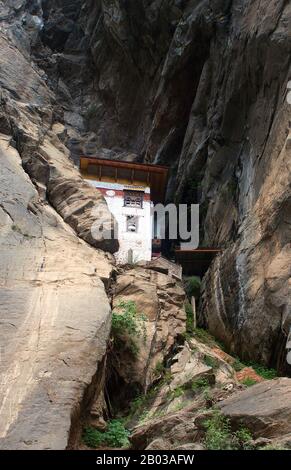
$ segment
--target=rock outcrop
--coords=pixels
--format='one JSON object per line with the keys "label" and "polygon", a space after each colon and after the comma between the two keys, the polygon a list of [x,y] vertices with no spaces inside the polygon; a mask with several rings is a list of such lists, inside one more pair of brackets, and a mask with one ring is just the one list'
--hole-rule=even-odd
{"label": "rock outcrop", "polygon": [[[249,432],[252,437],[248,442],[249,448],[263,449],[267,447],[274,449],[290,449],[291,445],[290,420],[290,379],[285,378],[265,382],[242,391],[230,392],[225,389],[220,395],[217,405],[220,410],[221,416],[229,421],[230,428],[235,432],[242,427]],[[134,429],[131,438],[133,448],[141,450],[145,449],[150,450],[207,450],[207,442],[205,438],[206,424],[217,412],[211,409],[201,411],[206,402],[202,395],[197,394],[187,406],[185,402],[179,411],[175,411],[148,419]],[[230,396],[223,400],[223,394]],[[217,429],[218,434],[223,429]],[[226,443],[221,442],[221,446]]]}
{"label": "rock outcrop", "polygon": [[[41,191],[44,198],[46,197],[68,224],[74,228],[79,236],[89,243],[98,248],[113,252],[117,251],[118,243],[114,236],[116,236],[114,220],[108,209],[103,196],[86,182],[82,178],[69,157],[69,152],[51,128],[55,124],[53,115],[54,109],[53,103],[54,95],[40,75],[40,71],[33,67],[26,57],[4,36],[0,35],[1,56],[0,61],[0,82],[2,93],[1,114],[4,121],[4,131],[13,135],[22,158],[24,168]],[[99,229],[98,221],[102,219],[102,227],[104,231],[99,234],[98,230],[92,231],[95,223]],[[95,233],[95,238],[91,233]]]}
{"label": "rock outcrop", "polygon": [[150,393],[150,398],[145,401],[144,408],[136,410],[133,414],[131,423],[133,427],[131,438],[133,448],[137,449],[158,450],[166,449],[171,450],[194,450],[203,449],[203,436],[195,422],[202,409],[210,408],[217,403],[233,393],[240,387],[236,379],[235,371],[221,356],[222,351],[218,348],[214,348],[193,337],[182,346],[177,349],[177,353],[169,359],[167,371],[161,381],[157,383]]}
{"label": "rock outcrop", "polygon": [[[190,342],[181,347],[176,356],[173,357],[166,378],[152,392],[153,396],[143,410],[142,417],[134,428],[131,437],[133,448],[137,449],[158,450],[166,449],[171,450],[194,450],[203,449],[203,439],[204,435],[195,419],[208,408],[211,414],[211,407],[228,396],[233,394],[239,387],[236,380],[235,373],[231,366],[210,347],[193,338]],[[133,423],[136,416],[134,414]]]}
{"label": "rock outcrop", "polygon": [[36,189],[22,167],[19,154],[10,144],[10,138],[0,136],[0,295],[1,299],[0,318],[1,370],[0,393],[0,449],[66,449],[74,421],[72,417],[78,417],[84,396],[95,375],[103,373],[101,366],[106,350],[111,321],[110,306],[102,281],[108,282],[112,271],[110,260],[103,252],[98,252],[79,239],[50,206],[40,200]]}
{"label": "rock outcrop", "polygon": [[[119,382],[119,399],[126,401],[138,392],[146,392],[153,382],[159,378],[159,368],[163,367],[164,362],[172,352],[179,337],[186,333],[185,293],[182,284],[168,275],[137,266],[122,273],[117,276],[113,297],[113,307],[118,313],[118,308],[121,302],[134,302],[138,313],[144,317],[141,335],[134,339],[139,352],[134,355],[129,351],[119,350],[118,346],[114,349],[113,366]],[[109,381],[114,382],[113,378],[109,376]],[[115,385],[113,385],[113,396]]]}
{"label": "rock outcrop", "polygon": [[[133,429],[130,440],[134,449],[161,450],[214,450],[213,445],[219,445],[221,449],[235,449],[236,441],[230,442],[237,431],[243,428],[249,435],[249,440],[244,443],[250,449],[261,449],[267,446],[276,449],[291,448],[290,417],[290,393],[291,379],[283,378],[272,380],[265,380],[248,388],[238,383],[236,377],[238,376],[230,364],[222,359],[223,353],[218,347],[214,348],[192,337],[172,360],[166,379],[151,392],[151,397],[145,402],[142,415],[135,413],[132,418]],[[212,420],[215,431],[215,440],[220,439],[219,443],[210,441],[206,423]],[[227,425],[215,425],[217,417]],[[226,360],[233,362],[233,358],[227,355]]]}
{"label": "rock outcrop", "polygon": [[253,209],[242,224],[238,241],[217,258],[205,278],[200,315],[201,324],[205,326],[227,345],[232,352],[238,351],[241,357],[271,365],[282,372],[287,372],[286,353],[286,343],[291,323],[290,300],[291,296],[290,219],[290,184],[291,180],[290,153],[286,146],[278,156],[270,173],[262,187],[260,195]]}

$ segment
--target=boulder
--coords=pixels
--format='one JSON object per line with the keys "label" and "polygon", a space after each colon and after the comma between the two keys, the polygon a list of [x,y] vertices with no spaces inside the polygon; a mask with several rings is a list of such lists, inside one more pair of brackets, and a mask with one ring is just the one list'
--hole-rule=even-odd
{"label": "boulder", "polygon": [[195,442],[198,437],[199,432],[194,424],[194,412],[186,411],[184,410],[168,416],[157,418],[148,423],[135,428],[130,438],[133,448],[139,450],[147,449],[152,449],[158,446],[165,445],[169,446],[165,450],[169,450],[174,447],[177,447],[177,443],[179,442],[184,444],[188,442]]}
{"label": "boulder", "polygon": [[280,378],[275,380],[262,382],[230,397],[220,403],[219,406],[221,412],[231,420],[232,425],[238,427],[242,425],[249,429],[255,438],[261,437],[272,439],[280,438],[291,433],[291,379],[287,378]]}

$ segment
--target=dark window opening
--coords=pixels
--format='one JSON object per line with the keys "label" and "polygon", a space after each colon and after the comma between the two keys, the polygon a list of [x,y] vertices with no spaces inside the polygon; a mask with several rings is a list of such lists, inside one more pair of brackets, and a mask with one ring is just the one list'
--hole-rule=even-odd
{"label": "dark window opening", "polygon": [[138,217],[134,216],[127,216],[127,221],[126,219],[127,227],[126,226],[127,232],[129,232],[136,233],[138,230]]}

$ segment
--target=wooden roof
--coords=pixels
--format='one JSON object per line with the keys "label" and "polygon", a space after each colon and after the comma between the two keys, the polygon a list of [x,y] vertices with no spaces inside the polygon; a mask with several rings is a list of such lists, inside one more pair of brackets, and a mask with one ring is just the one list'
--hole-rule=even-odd
{"label": "wooden roof", "polygon": [[85,176],[93,177],[102,181],[124,181],[125,183],[140,186],[141,183],[151,188],[151,199],[156,204],[164,201],[167,185],[169,168],[164,166],[131,162],[125,162],[116,160],[112,160],[90,156],[80,156],[80,167],[81,173]]}
{"label": "wooden roof", "polygon": [[208,248],[200,248],[202,249],[191,250],[187,250],[175,249],[175,256],[178,263],[182,265],[183,273],[187,275],[193,275],[202,276],[205,274],[213,260],[221,251],[220,249]]}

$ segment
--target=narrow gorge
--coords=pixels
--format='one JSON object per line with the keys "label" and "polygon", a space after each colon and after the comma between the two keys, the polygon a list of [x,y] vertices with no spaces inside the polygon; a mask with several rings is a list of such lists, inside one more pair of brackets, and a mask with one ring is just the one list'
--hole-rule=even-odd
{"label": "narrow gorge", "polygon": [[[291,449],[291,361],[286,358],[291,349],[291,8],[289,0],[0,0],[0,449],[19,450],[109,449],[158,450]],[[81,156],[141,168],[168,168],[165,202],[175,204],[200,204],[200,249],[213,249],[216,255],[199,278],[191,272],[180,276],[173,262],[175,243],[162,244],[162,257],[149,262],[132,259],[121,265],[115,260],[121,241],[116,235],[117,218],[111,212],[103,192],[90,184],[80,169]],[[91,229],[101,216],[103,231],[112,236],[94,237]]]}

